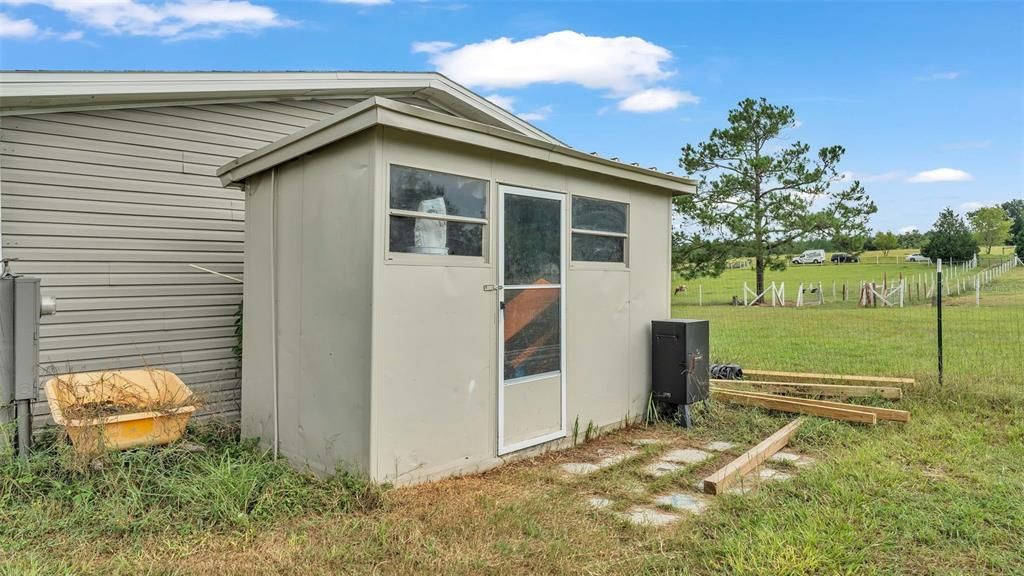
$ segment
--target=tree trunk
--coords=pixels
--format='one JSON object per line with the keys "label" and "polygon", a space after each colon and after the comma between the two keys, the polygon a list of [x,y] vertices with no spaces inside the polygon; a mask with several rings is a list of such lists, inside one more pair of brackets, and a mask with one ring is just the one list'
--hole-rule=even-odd
{"label": "tree trunk", "polygon": [[[761,295],[764,290],[764,280],[765,262],[762,257],[758,256],[756,259],[756,294]],[[763,303],[763,297],[760,296],[755,303]]]}

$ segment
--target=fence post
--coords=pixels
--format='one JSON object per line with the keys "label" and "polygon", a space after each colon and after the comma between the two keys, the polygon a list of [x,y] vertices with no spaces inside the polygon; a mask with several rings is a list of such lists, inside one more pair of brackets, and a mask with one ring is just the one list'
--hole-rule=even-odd
{"label": "fence post", "polygon": [[943,338],[942,315],[942,259],[937,259],[936,279],[938,286],[936,292],[937,328],[938,376],[938,380],[940,387],[943,383]]}
{"label": "fence post", "polygon": [[699,286],[698,284],[699,298],[699,306],[702,306],[702,284],[700,284]]}

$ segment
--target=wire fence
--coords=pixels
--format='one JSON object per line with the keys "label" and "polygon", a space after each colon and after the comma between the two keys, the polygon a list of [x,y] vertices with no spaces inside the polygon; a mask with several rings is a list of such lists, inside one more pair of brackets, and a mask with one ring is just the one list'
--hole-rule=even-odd
{"label": "wire fence", "polygon": [[[711,321],[711,361],[717,363],[738,363],[745,367],[775,370],[914,377],[920,386],[939,385],[939,309],[942,315],[943,387],[969,386],[972,390],[1002,394],[1024,395],[1024,262],[1012,257],[970,265],[943,266],[941,284],[935,265],[893,277],[819,281],[798,277],[807,271],[776,273],[776,289],[785,283],[785,298],[774,296],[770,289],[761,303],[755,304],[750,296],[745,307],[742,300],[743,279],[737,278],[740,290],[733,291],[737,283],[713,283],[722,289],[705,292],[701,303],[689,292],[674,294],[673,316]],[[753,271],[746,270],[747,281],[752,284]]]}

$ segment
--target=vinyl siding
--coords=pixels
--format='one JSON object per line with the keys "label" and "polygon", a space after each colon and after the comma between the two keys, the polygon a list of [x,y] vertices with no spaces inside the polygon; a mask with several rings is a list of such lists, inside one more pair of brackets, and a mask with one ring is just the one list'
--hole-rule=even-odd
{"label": "vinyl siding", "polygon": [[[41,276],[44,294],[58,297],[58,315],[41,320],[40,359],[43,373],[163,366],[179,374],[188,385],[206,398],[202,415],[238,418],[240,365],[234,355],[234,313],[243,293],[241,285],[187,266],[195,264],[238,277],[243,275],[244,192],[222,187],[214,172],[223,163],[275,141],[360,100],[338,99],[156,107],[12,116],[0,118],[0,202],[4,256],[20,259],[14,265],[15,272]],[[48,407],[42,399],[34,408],[38,424],[48,421]],[[409,103],[437,109],[423,101],[407,99]]]}

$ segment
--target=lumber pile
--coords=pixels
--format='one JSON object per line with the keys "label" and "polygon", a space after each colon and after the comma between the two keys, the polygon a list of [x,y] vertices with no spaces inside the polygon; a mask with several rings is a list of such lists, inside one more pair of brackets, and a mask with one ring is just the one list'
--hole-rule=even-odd
{"label": "lumber pile", "polygon": [[744,375],[761,380],[769,380],[779,382],[821,382],[845,384],[855,384],[906,385],[912,385],[916,382],[911,378],[903,378],[856,375],[842,375],[773,371],[744,369]]}
{"label": "lumber pile", "polygon": [[[792,413],[811,415],[873,426],[879,420],[910,422],[910,413],[905,410],[876,407],[819,399],[825,397],[844,399],[850,398],[878,396],[889,399],[899,399],[903,396],[901,387],[884,385],[913,383],[913,379],[861,376],[813,374],[748,370],[745,374],[756,375],[762,378],[779,377],[798,381],[750,380],[712,380],[711,397],[720,401]],[[756,390],[736,389],[737,384],[751,387]],[[812,380],[816,379],[829,380],[829,384]],[[853,384],[841,384],[835,382],[850,382]]]}

